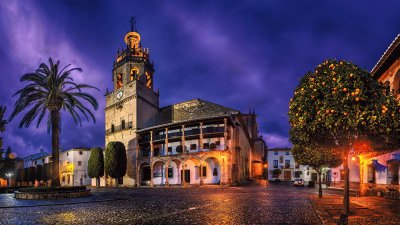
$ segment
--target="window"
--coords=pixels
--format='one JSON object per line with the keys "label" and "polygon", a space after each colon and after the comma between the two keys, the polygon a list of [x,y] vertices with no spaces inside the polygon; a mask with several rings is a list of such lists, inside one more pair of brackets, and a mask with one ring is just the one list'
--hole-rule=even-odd
{"label": "window", "polygon": [[83,151],[79,151],[79,155],[83,155]]}
{"label": "window", "polygon": [[274,160],[273,163],[273,168],[278,168],[278,160]]}
{"label": "window", "polygon": [[115,132],[115,127],[113,123],[111,126],[111,133]]}
{"label": "window", "polygon": [[[344,170],[340,170],[340,180],[343,181],[345,177],[345,171]],[[368,174],[369,176],[369,173]]]}
{"label": "window", "polygon": [[168,154],[172,154],[172,147],[168,147]]}
{"label": "window", "polygon": [[196,150],[197,149],[197,145],[195,144],[191,144],[190,146],[190,150]]}
{"label": "window", "polygon": [[49,157],[49,162],[52,162],[52,157]]}
{"label": "window", "polygon": [[68,174],[67,177],[67,183],[70,184],[70,174]]}
{"label": "window", "polygon": [[168,170],[168,178],[173,178],[173,168],[169,167]]}
{"label": "window", "polygon": [[135,68],[131,70],[130,77],[130,81],[133,81],[136,77],[138,73],[138,69],[136,68]]}
{"label": "window", "polygon": [[368,166],[368,183],[375,183],[375,168],[372,166]]}
{"label": "window", "polygon": [[209,149],[209,147],[210,143],[203,143],[203,149]]}
{"label": "window", "polygon": [[121,120],[121,128],[124,129],[125,129],[125,120],[123,120],[125,119]]}
{"label": "window", "polygon": [[289,155],[289,151],[288,151],[284,154]]}
{"label": "window", "polygon": [[285,168],[290,168],[290,160],[285,160]]}
{"label": "window", "polygon": [[65,183],[65,176],[62,176],[62,182]]}
{"label": "window", "polygon": [[201,168],[200,166],[199,172],[199,176],[201,176],[201,171],[202,173],[202,177],[206,177],[207,175],[207,167],[206,166],[202,166]]}
{"label": "window", "polygon": [[78,166],[81,166],[82,164],[82,162],[80,161],[78,161]]}
{"label": "window", "polygon": [[66,155],[68,156],[69,154],[67,151]]}
{"label": "window", "polygon": [[274,155],[278,155],[278,151],[274,151]]}
{"label": "window", "polygon": [[42,159],[42,164],[44,164],[45,160],[46,159]]}
{"label": "window", "polygon": [[84,174],[84,178],[87,178],[87,174]]}
{"label": "window", "polygon": [[37,165],[37,161],[34,161],[34,165],[36,166]]}
{"label": "window", "polygon": [[154,156],[159,156],[160,154],[160,149],[158,148],[154,148]]}
{"label": "window", "polygon": [[218,176],[218,171],[216,167],[215,167],[213,171],[213,176]]}
{"label": "window", "polygon": [[216,141],[215,143],[216,145],[220,145],[221,144],[220,141]]}

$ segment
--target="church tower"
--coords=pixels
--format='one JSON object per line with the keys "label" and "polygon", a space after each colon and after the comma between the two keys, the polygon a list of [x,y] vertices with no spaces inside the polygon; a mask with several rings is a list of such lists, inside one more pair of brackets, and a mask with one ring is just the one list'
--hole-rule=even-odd
{"label": "church tower", "polygon": [[[118,49],[112,72],[113,91],[106,93],[105,124],[106,128],[105,145],[112,141],[119,141],[125,144],[127,152],[127,170],[126,175],[118,182],[126,186],[132,186],[136,185],[135,175],[137,167],[136,157],[138,153],[136,130],[151,126],[155,124],[159,113],[159,94],[153,90],[154,65],[150,61],[150,54],[148,48],[143,48],[141,44],[141,37],[136,29],[134,17],[131,20],[131,31],[126,34],[124,38],[125,46],[122,50]],[[115,185],[113,179],[105,177],[105,186]]]}

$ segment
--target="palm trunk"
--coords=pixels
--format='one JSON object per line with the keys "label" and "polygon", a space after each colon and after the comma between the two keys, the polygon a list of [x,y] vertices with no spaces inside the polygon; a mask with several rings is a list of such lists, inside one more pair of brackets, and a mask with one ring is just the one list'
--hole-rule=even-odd
{"label": "palm trunk", "polygon": [[349,175],[348,160],[348,156],[346,155],[343,165],[345,174],[344,185],[344,191],[343,206],[340,217],[339,224],[345,225],[348,224],[349,205]]}
{"label": "palm trunk", "polygon": [[322,171],[321,169],[317,169],[318,178],[319,182],[319,192],[318,197],[321,198],[322,198],[323,194],[322,196],[322,181],[321,174],[322,176]]}
{"label": "palm trunk", "polygon": [[118,178],[115,178],[115,187],[118,188]]}
{"label": "palm trunk", "polygon": [[97,177],[96,180],[96,187],[98,188],[100,185],[100,177]]}
{"label": "palm trunk", "polygon": [[60,120],[60,114],[59,110],[53,110],[55,111],[51,111],[51,121],[52,141],[52,169],[51,186],[55,187],[60,186],[59,173],[59,140],[60,126],[59,128]]}

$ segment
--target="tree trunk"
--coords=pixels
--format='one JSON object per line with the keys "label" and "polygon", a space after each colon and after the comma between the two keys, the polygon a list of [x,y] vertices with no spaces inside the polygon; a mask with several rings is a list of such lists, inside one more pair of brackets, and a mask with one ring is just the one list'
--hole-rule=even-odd
{"label": "tree trunk", "polygon": [[98,188],[100,184],[100,177],[97,177],[96,180],[96,187]]}
{"label": "tree trunk", "polygon": [[115,178],[115,187],[118,188],[118,178]]}
{"label": "tree trunk", "polygon": [[349,174],[348,161],[348,157],[346,154],[345,159],[343,165],[345,174],[344,185],[344,191],[343,206],[340,217],[339,224],[344,225],[348,224],[349,205]]}
{"label": "tree trunk", "polygon": [[321,174],[322,176],[322,171],[321,169],[317,169],[318,178],[319,182],[319,192],[318,197],[321,198],[322,198],[322,181]]}
{"label": "tree trunk", "polygon": [[52,143],[52,172],[51,185],[52,187],[56,187],[60,186],[59,173],[59,140],[60,126],[59,128],[60,122],[60,114],[59,110],[55,110],[50,112],[51,120]]}

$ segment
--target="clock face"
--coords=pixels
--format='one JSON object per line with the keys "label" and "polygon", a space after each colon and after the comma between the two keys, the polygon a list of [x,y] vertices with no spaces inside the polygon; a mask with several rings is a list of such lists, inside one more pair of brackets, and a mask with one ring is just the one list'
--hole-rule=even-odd
{"label": "clock face", "polygon": [[118,100],[122,98],[123,96],[123,91],[118,91],[117,96],[116,96]]}

